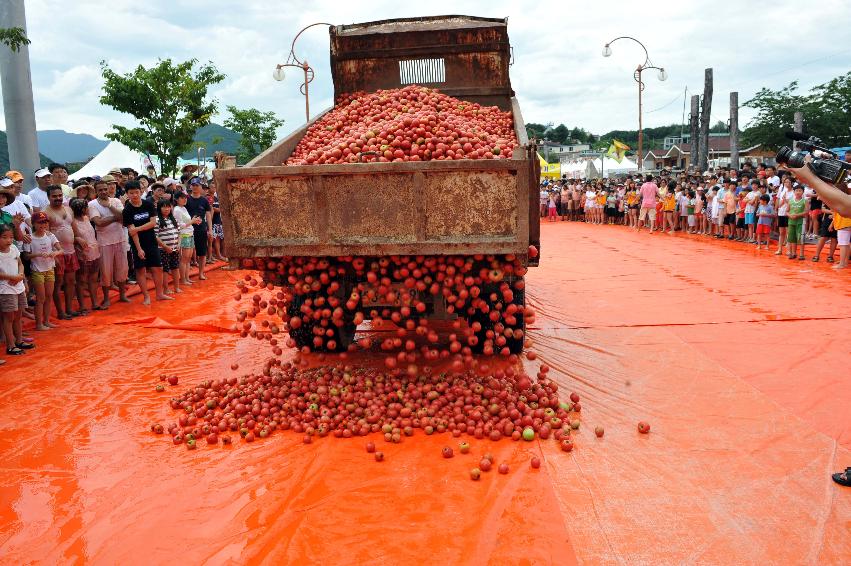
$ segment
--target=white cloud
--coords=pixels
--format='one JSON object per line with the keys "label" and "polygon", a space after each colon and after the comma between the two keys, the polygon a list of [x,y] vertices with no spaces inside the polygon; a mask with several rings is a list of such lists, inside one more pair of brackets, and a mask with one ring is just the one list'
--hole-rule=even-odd
{"label": "white cloud", "polygon": [[[160,58],[211,60],[228,78],[210,91],[221,104],[273,110],[286,120],[281,135],[303,123],[303,103],[296,71],[280,84],[270,78],[275,64],[285,59],[294,34],[305,25],[319,21],[338,23],[453,13],[509,18],[509,34],[516,54],[510,77],[527,121],[563,123],[599,133],[637,127],[637,95],[631,72],[643,59],[641,48],[624,40],[614,44],[612,58],[601,57],[602,44],[620,35],[632,35],[644,41],[654,63],[667,69],[669,81],[660,83],[652,72],[645,73],[644,122],[646,127],[681,122],[685,86],[691,95],[702,92],[704,67],[714,67],[713,121],[728,119],[729,90],[737,90],[742,103],[763,86],[778,88],[798,79],[804,89],[847,72],[850,49],[847,40],[851,17],[842,0],[823,0],[816,11],[791,0],[761,1],[660,0],[649,3],[619,0],[593,5],[577,2],[548,3],[498,0],[489,3],[437,0],[417,6],[384,0],[354,4],[330,1],[214,0],[204,2],[165,0],[80,0],[72,4],[59,0],[27,0],[28,30],[38,128],[88,132],[101,137],[112,123],[132,124],[132,119],[99,105],[101,59],[123,73],[139,64],[150,65]],[[329,69],[327,29],[318,26],[303,33],[295,48],[300,58],[309,60],[317,72],[311,87],[311,108],[315,114],[331,102],[333,91]],[[746,123],[753,111],[742,109],[740,121]]]}

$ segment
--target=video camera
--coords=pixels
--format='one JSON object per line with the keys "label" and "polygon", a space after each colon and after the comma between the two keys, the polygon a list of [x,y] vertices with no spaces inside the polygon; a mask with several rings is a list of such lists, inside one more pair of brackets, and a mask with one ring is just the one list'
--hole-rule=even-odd
{"label": "video camera", "polygon": [[799,168],[805,165],[805,152],[809,152],[812,157],[809,167],[820,179],[843,189],[851,169],[851,164],[841,161],[835,153],[824,147],[824,143],[820,138],[795,132],[786,132],[785,137],[798,141],[798,147],[804,151],[795,151],[787,146],[781,147],[776,156],[777,163],[786,165],[791,168]]}

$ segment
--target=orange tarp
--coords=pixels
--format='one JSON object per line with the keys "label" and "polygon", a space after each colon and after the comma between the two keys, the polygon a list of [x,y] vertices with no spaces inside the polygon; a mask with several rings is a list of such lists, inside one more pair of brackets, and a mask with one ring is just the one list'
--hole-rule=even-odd
{"label": "orange tarp", "polygon": [[[388,459],[378,464],[364,450],[364,439],[322,439],[305,446],[298,434],[283,432],[253,444],[188,450],[148,431],[151,422],[172,423],[177,415],[166,404],[173,390],[154,392],[160,372],[180,375],[179,391],[203,380],[258,366],[269,355],[268,346],[232,333],[234,272],[218,271],[171,303],[122,305],[36,336],[38,348],[0,367],[0,559],[1,563],[240,564],[246,563],[499,564],[848,563],[851,552],[851,490],[832,484],[829,473],[851,465],[851,388],[848,384],[849,274],[754,251],[748,247],[687,237],[639,234],[617,227],[544,223],[542,266],[529,271],[529,299],[539,311],[533,346],[564,391],[576,390],[584,399],[576,450],[566,455],[552,442],[473,441],[471,454],[442,459],[439,448],[460,442],[448,435],[416,436],[394,446],[377,440]],[[512,465],[508,476],[491,472],[475,483],[467,474],[485,451]],[[653,426],[650,435],[638,435],[634,425],[643,418]],[[532,454],[543,455],[544,465],[536,472],[527,465]],[[377,354],[358,357],[358,363],[381,363]],[[607,428],[603,439],[593,437],[596,424]]]}

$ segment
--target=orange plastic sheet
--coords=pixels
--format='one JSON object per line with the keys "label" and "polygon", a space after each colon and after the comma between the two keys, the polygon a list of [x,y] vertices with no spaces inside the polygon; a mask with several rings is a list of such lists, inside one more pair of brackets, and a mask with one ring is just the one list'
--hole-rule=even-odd
{"label": "orange plastic sheet", "polygon": [[[299,435],[279,432],[264,441],[190,451],[148,431],[151,422],[171,423],[177,416],[166,404],[171,394],[153,391],[162,371],[180,375],[179,391],[205,379],[257,367],[269,355],[268,346],[232,333],[234,272],[217,271],[170,304],[124,306],[67,323],[64,329],[37,335],[38,349],[0,367],[0,559],[3,563],[238,564],[250,563],[397,564],[732,564],[847,564],[851,558],[851,491],[832,484],[829,473],[851,465],[851,396],[848,341],[849,278],[817,264],[794,262],[739,246],[683,237],[641,234],[615,227],[561,223],[543,226],[543,265],[529,272],[529,298],[538,310],[538,326],[530,331],[540,358],[563,388],[583,396],[582,424],[574,452],[561,453],[554,442],[473,441],[471,454],[443,460],[439,448],[459,442],[448,435],[415,436],[398,445],[379,443],[387,458],[378,464],[363,450],[364,439],[322,439],[304,446]],[[468,480],[468,472],[486,451],[512,466],[509,475],[487,474],[478,483]],[[638,435],[635,422],[644,419],[653,426],[650,435]],[[381,363],[378,353],[357,357],[356,363]],[[540,471],[528,468],[531,455],[544,457]],[[594,438],[595,425],[606,427],[604,439]]]}

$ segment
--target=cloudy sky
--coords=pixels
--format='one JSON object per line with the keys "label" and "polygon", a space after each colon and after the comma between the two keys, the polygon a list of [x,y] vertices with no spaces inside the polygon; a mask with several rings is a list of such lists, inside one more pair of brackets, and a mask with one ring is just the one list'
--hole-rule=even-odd
{"label": "cloudy sky", "polygon": [[[292,37],[305,25],[315,22],[342,24],[398,17],[447,14],[465,14],[509,18],[509,35],[516,54],[510,76],[527,122],[550,122],[583,127],[598,134],[615,129],[637,128],[637,96],[631,70],[644,58],[639,46],[623,41],[614,44],[612,57],[602,58],[602,45],[617,36],[632,35],[646,44],[653,62],[668,69],[669,79],[661,83],[652,72],[645,74],[645,127],[681,123],[684,91],[702,92],[705,67],[715,68],[712,121],[728,119],[729,91],[737,90],[742,103],[763,86],[778,88],[798,79],[805,89],[851,70],[851,13],[845,0],[822,0],[815,9],[797,1],[657,0],[646,2],[613,0],[597,3],[570,1],[533,2],[492,0],[488,3],[434,0],[418,6],[396,1],[349,2],[261,0],[147,0],[26,0],[37,129],[61,129],[103,137],[113,123],[132,125],[131,119],[99,104],[101,59],[121,73],[162,58],[211,60],[228,78],[212,91],[223,109],[226,104],[276,111],[287,122],[280,132],[282,136],[303,122],[303,100],[294,77],[278,83],[270,77],[276,63],[285,61]],[[330,105],[332,97],[327,30],[318,26],[304,33],[296,46],[296,53],[316,68],[316,79],[311,85],[311,105],[315,112]],[[745,124],[753,112],[743,108],[740,119]]]}

